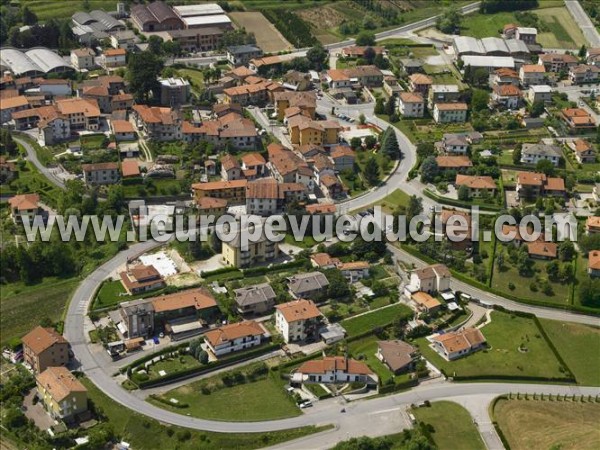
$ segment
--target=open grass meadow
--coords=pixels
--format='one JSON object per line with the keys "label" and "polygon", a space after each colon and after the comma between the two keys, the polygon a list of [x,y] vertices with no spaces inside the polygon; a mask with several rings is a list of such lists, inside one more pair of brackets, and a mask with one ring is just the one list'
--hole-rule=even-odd
{"label": "open grass meadow", "polygon": [[549,31],[538,33],[537,42],[546,48],[563,48],[578,49],[581,45],[588,44],[579,26],[568,11],[563,5],[559,7],[539,9],[534,12]]}
{"label": "open grass meadow", "polygon": [[261,12],[233,12],[229,15],[235,23],[244,28],[249,32],[254,33],[258,45],[266,53],[276,53],[281,51],[290,50],[293,48],[290,44],[277,30],[274,25],[269,22]]}
{"label": "open grass meadow", "polygon": [[424,337],[416,340],[423,356],[438,368],[443,370],[447,376],[472,377],[488,377],[492,379],[496,376],[501,377],[528,377],[565,378],[565,374],[561,371],[559,362],[533,320],[505,313],[494,311],[491,315],[492,321],[480,329],[487,341],[489,348],[453,361],[447,361],[429,347],[429,343]]}
{"label": "open grass meadow", "polygon": [[77,278],[62,279],[48,278],[36,285],[25,285],[21,283],[13,283],[0,286],[0,308],[2,312],[0,316],[0,345],[4,346],[12,337],[21,337],[39,324],[42,319],[48,318],[55,322],[61,320],[64,309],[68,302],[79,281]]}
{"label": "open grass meadow", "polygon": [[[222,386],[205,395],[202,391],[202,387],[219,385],[221,377],[217,376],[201,380],[175,389],[165,393],[160,397],[167,402],[174,398],[180,402],[189,404],[188,408],[174,408],[163,402],[152,401],[158,406],[175,412],[205,419],[222,420],[236,422],[274,420],[298,416],[302,412],[295,404],[293,398],[284,390],[283,383],[276,379],[277,374],[271,376],[267,374],[254,381],[227,387]],[[264,403],[267,398],[269,403]]]}
{"label": "open grass meadow", "polygon": [[346,329],[348,336],[353,336],[361,334],[379,327],[384,327],[390,325],[397,319],[403,317],[408,318],[412,317],[413,312],[408,306],[401,304],[395,304],[395,305],[380,309],[360,316],[347,319],[342,321],[342,326]]}
{"label": "open grass meadow", "polygon": [[509,400],[501,399],[496,402],[493,412],[495,419],[512,450],[549,449],[561,449],[594,450],[600,448],[600,404],[595,402],[535,400]]}
{"label": "open grass meadow", "polygon": [[410,196],[406,193],[400,189],[396,189],[396,190],[389,194],[381,200],[375,204],[381,206],[384,211],[388,213],[392,213],[399,207],[407,207],[409,202]]}
{"label": "open grass meadow", "polygon": [[433,402],[429,407],[423,407],[413,408],[411,411],[418,422],[433,426],[432,436],[435,444],[439,450],[469,449],[470,450],[483,450],[486,448],[477,428],[473,423],[471,416],[467,410],[456,403],[448,401]]}
{"label": "open grass meadow", "polygon": [[[191,430],[181,427],[162,425],[157,421],[148,418],[118,404],[105,395],[92,383],[86,379],[81,380],[88,390],[89,399],[102,410],[109,424],[119,438],[131,444],[132,448],[148,448],[148,443],[152,443],[152,448],[176,448],[181,450],[212,449],[254,449],[278,444],[285,441],[295,439],[331,428],[330,426],[317,427],[313,426],[266,433],[217,433]],[[231,409],[231,404],[225,405]]]}
{"label": "open grass meadow", "polygon": [[559,353],[574,375],[578,383],[582,385],[593,386],[600,386],[600,328],[580,324],[550,320],[540,319],[542,326],[549,338],[556,348]]}

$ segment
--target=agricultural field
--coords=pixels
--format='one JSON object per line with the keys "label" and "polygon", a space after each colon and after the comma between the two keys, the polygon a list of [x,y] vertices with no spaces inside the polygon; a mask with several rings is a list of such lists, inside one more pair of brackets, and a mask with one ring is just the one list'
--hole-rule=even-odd
{"label": "agricultural field", "polygon": [[447,361],[429,347],[429,343],[424,337],[415,341],[418,345],[423,356],[449,376],[474,377],[480,376],[492,378],[496,376],[505,377],[532,377],[565,378],[564,374],[560,369],[560,364],[536,325],[532,319],[522,317],[496,311],[491,313],[491,322],[480,329],[488,343],[489,348],[475,353],[454,361]]}
{"label": "agricultural field", "polygon": [[467,449],[474,450],[482,450],[486,448],[483,442],[478,430],[474,424],[468,411],[464,408],[456,403],[448,401],[433,402],[428,408],[427,406],[415,408],[411,410],[418,422],[433,426],[434,430],[432,434],[433,439],[436,445],[439,450]]}
{"label": "agricultural field", "polygon": [[39,324],[42,319],[48,318],[54,322],[61,320],[64,309],[79,281],[77,278],[63,279],[49,278],[38,284],[28,286],[21,283],[0,284],[0,308],[2,312],[0,316],[0,328],[2,332],[0,338],[0,345],[4,345],[13,337],[20,337]]}
{"label": "agricultural field", "polygon": [[495,404],[493,412],[495,419],[512,450],[528,450],[532,448],[592,450],[600,447],[600,429],[597,425],[600,421],[600,405],[594,401],[590,402],[545,400],[509,400],[501,399]]}
{"label": "agricultural field", "polygon": [[261,12],[232,12],[230,15],[232,20],[239,26],[244,28],[249,32],[254,33],[257,41],[257,45],[262,48],[265,53],[275,53],[293,49],[293,47],[269,21],[264,16]]}
{"label": "agricultural field", "polygon": [[549,320],[545,319],[540,319],[543,328],[563,359],[573,373],[578,383],[582,385],[593,386],[600,386],[600,358],[589,356],[593,355],[600,355],[600,329],[596,327],[573,323]]}
{"label": "agricultural field", "polygon": [[[60,19],[68,18],[76,12],[80,11],[84,11],[85,0],[72,0],[59,2],[51,0],[23,0],[19,3],[25,4],[37,15],[39,20],[43,21],[55,18]],[[88,0],[89,10],[102,9],[107,11],[116,11],[117,0]]]}
{"label": "agricultural field", "polygon": [[582,45],[588,43],[582,33],[580,28],[566,8],[567,7],[557,7],[555,8],[547,8],[534,11],[534,12],[549,31],[538,33],[537,41],[545,48],[563,48],[578,49]]}

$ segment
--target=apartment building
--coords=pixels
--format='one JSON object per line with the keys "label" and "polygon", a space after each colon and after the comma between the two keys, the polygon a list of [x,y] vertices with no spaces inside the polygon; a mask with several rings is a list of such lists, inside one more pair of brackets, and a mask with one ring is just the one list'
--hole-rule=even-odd
{"label": "apartment building", "polygon": [[468,108],[467,103],[438,103],[434,105],[433,116],[434,120],[438,123],[462,123],[466,121]]}
{"label": "apartment building", "polygon": [[107,162],[105,163],[82,164],[82,169],[85,183],[89,185],[101,185],[114,184],[119,181],[120,177],[119,165],[115,162]]}
{"label": "apartment building", "polygon": [[300,341],[317,339],[320,327],[323,321],[321,313],[313,301],[304,299],[301,299],[290,302],[276,305],[275,320],[275,328],[282,334],[283,338],[286,343]]}
{"label": "apartment building", "polygon": [[141,129],[148,139],[159,141],[170,141],[182,139],[182,133],[181,129],[182,123],[180,114],[176,111],[168,107],[152,107],[145,105],[134,105],[133,110],[133,115],[136,121],[139,130]]}
{"label": "apartment building", "polygon": [[38,374],[44,371],[49,367],[54,366],[63,366],[68,364],[69,360],[69,343],[62,335],[52,328],[46,328],[37,326],[22,338],[24,358],[24,362],[30,366],[34,374]]}
{"label": "apartment building", "polygon": [[419,118],[424,116],[425,108],[425,102],[421,94],[413,92],[400,92],[398,96],[398,106],[399,112],[403,117],[412,118]]}

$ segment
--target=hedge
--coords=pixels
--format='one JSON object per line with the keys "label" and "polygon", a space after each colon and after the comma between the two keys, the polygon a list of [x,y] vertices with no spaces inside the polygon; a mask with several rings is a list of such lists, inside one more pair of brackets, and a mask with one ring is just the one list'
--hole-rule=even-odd
{"label": "hedge", "polygon": [[218,269],[212,271],[202,272],[201,273],[202,278],[206,278],[212,276],[223,274],[235,271],[239,271],[239,269],[235,267],[231,266],[229,267],[225,267]]}
{"label": "hedge", "polygon": [[287,269],[300,267],[306,264],[304,260],[300,259],[286,264],[282,264],[274,265],[270,267],[267,266],[255,267],[242,270],[243,274],[246,276],[258,276],[263,275],[267,273],[271,273],[285,270]]}
{"label": "hedge", "polygon": [[424,189],[423,192],[429,198],[436,201],[436,202],[448,205],[467,209],[476,206],[482,211],[497,212],[501,211],[503,207],[497,206],[487,205],[475,205],[470,203],[439,196],[435,194],[428,189]]}
{"label": "hedge", "polygon": [[157,396],[153,394],[152,393],[149,397],[153,400],[167,405],[176,408],[188,408],[190,404],[186,403],[174,403],[170,401],[159,396]]}
{"label": "hedge", "polygon": [[379,387],[378,394],[387,394],[395,392],[417,386],[419,382],[418,378],[414,377],[416,378],[397,384],[386,385]]}
{"label": "hedge", "polygon": [[509,443],[497,422],[495,418],[494,410],[497,402],[500,400],[508,400],[508,397],[506,395],[502,395],[495,398],[492,402],[489,407],[489,411],[491,412],[492,423],[503,445],[506,450],[511,450]]}
{"label": "hedge", "polygon": [[519,381],[532,382],[553,383],[576,384],[575,378],[571,377],[564,378],[544,377],[521,376],[517,375],[484,375],[462,376],[449,377],[442,369],[444,376],[451,378],[455,381],[485,381],[504,380]]}
{"label": "hedge", "polygon": [[140,382],[138,386],[142,389],[167,384],[172,381],[179,380],[210,372],[219,367],[225,367],[235,363],[245,361],[267,353],[277,348],[281,348],[279,344],[270,344],[259,347],[255,350],[236,355],[225,359],[209,363],[203,366],[188,369],[176,372],[170,373],[161,378]]}

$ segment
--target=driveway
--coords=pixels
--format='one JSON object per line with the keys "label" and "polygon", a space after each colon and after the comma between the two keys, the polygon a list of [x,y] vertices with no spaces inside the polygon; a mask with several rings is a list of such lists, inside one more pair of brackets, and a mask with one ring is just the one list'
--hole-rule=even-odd
{"label": "driveway", "polygon": [[61,189],[65,189],[65,184],[63,178],[58,176],[56,172],[44,166],[39,160],[36,152],[32,145],[28,141],[21,137],[17,135],[13,135],[13,139],[19,144],[23,146],[27,154],[27,159],[36,167],[38,171],[48,179],[48,181]]}

